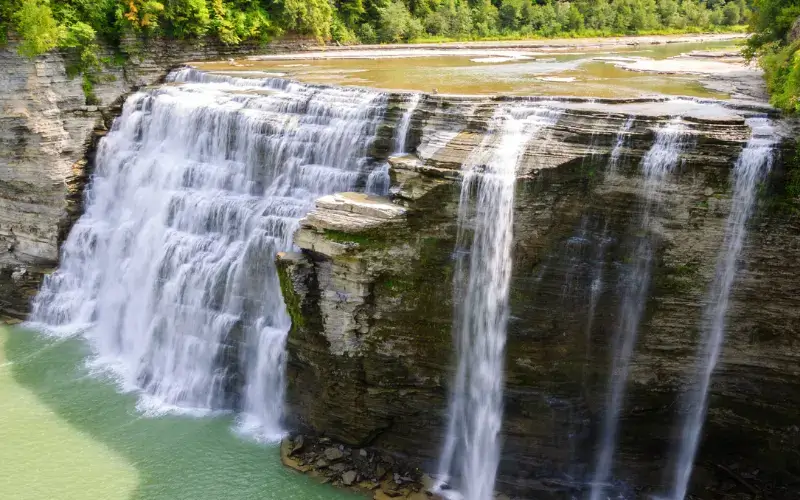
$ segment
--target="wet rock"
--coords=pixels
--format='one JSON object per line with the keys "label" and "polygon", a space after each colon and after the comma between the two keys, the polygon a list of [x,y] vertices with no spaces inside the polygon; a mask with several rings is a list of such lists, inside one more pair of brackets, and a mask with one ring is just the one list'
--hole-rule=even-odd
{"label": "wet rock", "polygon": [[397,497],[388,494],[384,491],[380,489],[379,489],[375,491],[373,496],[373,500],[391,500],[395,498]]}
{"label": "wet rock", "polygon": [[337,448],[332,447],[328,448],[324,451],[325,458],[329,461],[333,462],[339,460],[343,458],[343,454],[341,450]]}
{"label": "wet rock", "polygon": [[348,486],[352,485],[355,481],[357,476],[357,474],[355,470],[350,470],[348,471],[343,473],[342,476],[342,483],[347,486]]}
{"label": "wet rock", "polygon": [[420,482],[422,486],[425,491],[432,491],[436,483],[434,479],[429,475],[424,473],[421,477]]}
{"label": "wet rock", "polygon": [[292,455],[296,454],[302,450],[305,444],[303,435],[299,435],[294,438],[292,447],[291,452]]}
{"label": "wet rock", "polygon": [[[392,462],[399,456],[421,469],[435,461],[440,449],[452,355],[453,265],[459,197],[457,181],[461,165],[481,141],[491,106],[451,118],[427,101],[414,128],[416,152],[392,163],[393,202],[408,210],[402,220],[369,228],[369,238],[305,229],[313,234],[297,241],[304,262],[288,272],[307,322],[288,335],[287,406],[299,425],[322,432],[355,448],[369,447],[375,458],[374,478],[381,480],[383,494],[399,493],[410,474]],[[514,438],[505,440],[497,487],[514,498],[580,498],[584,478],[590,475],[603,408],[619,308],[618,287],[630,266],[630,250],[638,235],[633,229],[642,205],[641,160],[653,143],[653,131],[665,122],[657,116],[636,117],[627,137],[623,161],[616,171],[608,171],[608,155],[627,116],[567,111],[546,143],[535,139],[521,161],[514,210],[514,244],[503,433]],[[667,186],[667,202],[651,228],[656,248],[651,289],[637,343],[617,457],[620,474],[641,488],[660,484],[664,461],[653,459],[652,450],[670,449],[676,410],[673,401],[682,391],[695,363],[704,298],[712,280],[730,206],[730,171],[750,133],[738,112],[719,119],[692,119],[690,127],[693,142]],[[798,442],[785,423],[798,420],[800,386],[794,374],[800,356],[797,324],[800,320],[795,282],[786,277],[800,273],[799,220],[770,212],[765,207],[747,243],[747,263],[733,291],[730,329],[713,387],[706,434],[714,443],[700,449],[708,459],[727,460],[726,450],[737,449],[735,458],[751,468],[762,465],[747,452],[755,450],[765,460],[774,452],[795,464],[789,444]],[[604,272],[598,305],[590,322],[587,304],[595,268]],[[800,474],[773,468],[771,480],[762,480],[766,472],[762,466],[757,480],[779,485]],[[327,252],[320,239],[339,244],[352,236],[359,244]],[[777,193],[784,177],[776,163],[774,182],[764,191]],[[712,471],[697,483],[707,485],[718,472]],[[730,431],[743,438],[734,443],[725,437]]]}

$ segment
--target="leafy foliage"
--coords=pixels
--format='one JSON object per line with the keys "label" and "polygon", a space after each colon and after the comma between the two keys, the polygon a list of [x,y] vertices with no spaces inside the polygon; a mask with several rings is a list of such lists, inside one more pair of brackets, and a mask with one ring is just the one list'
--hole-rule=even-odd
{"label": "leafy foliage", "polygon": [[18,10],[14,13],[12,18],[15,23],[16,28],[23,40],[19,47],[20,53],[30,57],[43,53],[57,46],[64,30],[56,22],[52,15],[52,12],[46,0],[23,0]]}
{"label": "leafy foliage", "polygon": [[[21,50],[32,56],[61,45],[61,38],[67,35],[66,46],[74,46],[76,29],[87,35],[86,26],[94,30],[95,38],[115,44],[128,32],[186,39],[213,35],[226,44],[238,44],[245,40],[264,40],[283,32],[311,35],[322,41],[332,39],[341,43],[400,42],[420,38],[470,39],[492,37],[506,38],[536,36],[615,35],[662,31],[707,30],[749,22],[750,9],[744,0],[344,0],[57,0],[0,0],[0,38],[12,27],[25,40]],[[778,20],[774,26],[762,26],[764,41],[773,41],[787,31],[800,8],[794,4],[788,11],[779,5],[790,0],[754,0],[764,14],[756,19]],[[83,36],[83,46],[92,43]]]}
{"label": "leafy foliage", "polygon": [[796,113],[800,111],[800,39],[800,0],[755,0],[750,25],[753,36],[749,39],[745,54],[751,58],[757,58],[764,69],[772,104],[786,111]]}

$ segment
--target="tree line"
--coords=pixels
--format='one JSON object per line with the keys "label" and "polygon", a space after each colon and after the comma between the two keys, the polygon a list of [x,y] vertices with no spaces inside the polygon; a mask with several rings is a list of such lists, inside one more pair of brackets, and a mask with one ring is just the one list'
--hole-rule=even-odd
{"label": "tree line", "polygon": [[214,36],[225,44],[234,45],[246,41],[265,41],[286,32],[312,36],[320,40],[342,43],[376,43],[434,39],[467,39],[640,34],[644,33],[700,31],[730,28],[748,22],[752,13],[745,0],[579,0],[573,1],[537,0],[0,0],[0,37],[5,37],[11,28],[22,37],[21,53],[32,56],[57,47],[91,52],[96,41],[115,44],[127,33],[164,36],[180,39]]}

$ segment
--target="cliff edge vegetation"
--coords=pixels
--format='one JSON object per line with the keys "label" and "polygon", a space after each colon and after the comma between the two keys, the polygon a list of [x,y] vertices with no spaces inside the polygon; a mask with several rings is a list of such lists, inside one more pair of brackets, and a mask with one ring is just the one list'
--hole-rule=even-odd
{"label": "cliff edge vegetation", "polygon": [[57,47],[74,50],[80,55],[84,66],[96,65],[94,45],[99,41],[115,44],[128,34],[174,38],[216,37],[225,44],[234,45],[247,40],[263,41],[286,32],[313,36],[319,40],[343,43],[385,43],[453,39],[462,40],[481,39],[673,33],[709,31],[742,31],[752,15],[749,0],[580,0],[574,1],[536,0],[0,0],[0,38],[5,38],[12,29],[23,39],[19,50],[26,55],[33,56]]}
{"label": "cliff edge vegetation", "polygon": [[745,54],[752,59],[758,59],[765,72],[767,86],[773,105],[786,111],[794,113],[800,111],[800,57],[797,52],[800,47],[800,0],[755,0],[750,20],[750,30],[754,33],[749,39]]}

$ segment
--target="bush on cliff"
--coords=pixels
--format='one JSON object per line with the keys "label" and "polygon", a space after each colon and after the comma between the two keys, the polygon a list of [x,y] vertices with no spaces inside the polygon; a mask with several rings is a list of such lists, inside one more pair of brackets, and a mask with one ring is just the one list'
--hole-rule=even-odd
{"label": "bush on cliff", "polygon": [[764,70],[768,88],[773,105],[786,111],[795,113],[800,112],[800,42],[800,0],[755,0],[750,25],[753,36],[749,39],[745,54],[752,59],[757,58]]}

